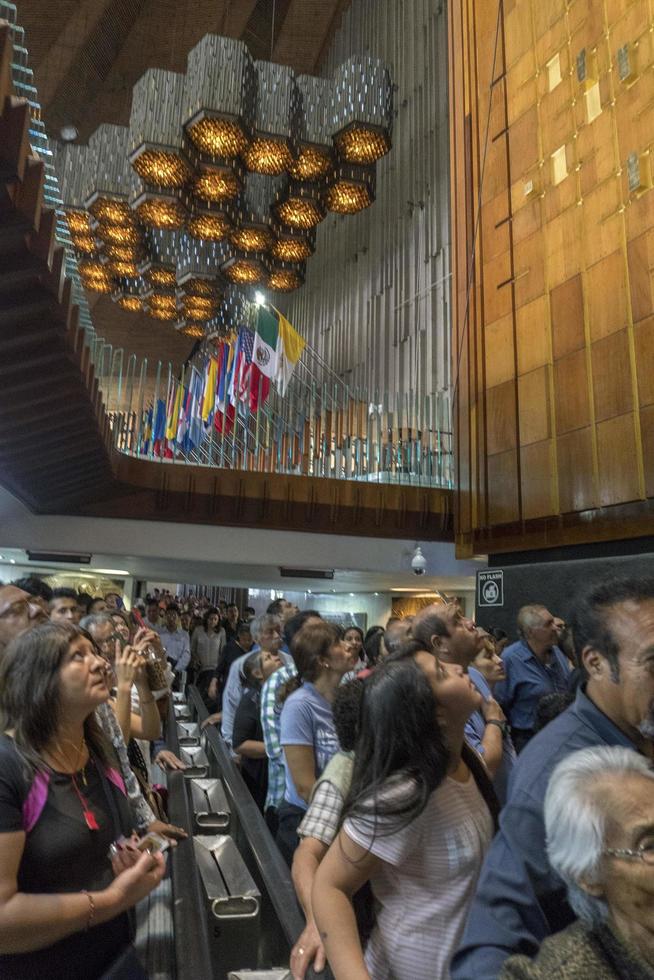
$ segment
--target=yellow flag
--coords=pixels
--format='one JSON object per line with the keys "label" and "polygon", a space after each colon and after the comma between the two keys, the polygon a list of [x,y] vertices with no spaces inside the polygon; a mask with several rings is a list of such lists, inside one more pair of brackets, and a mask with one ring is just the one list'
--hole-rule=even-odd
{"label": "yellow flag", "polygon": [[294,370],[306,346],[306,342],[289,322],[279,311],[275,310],[279,320],[279,330],[277,344],[277,350],[278,368],[276,378],[278,388],[284,396]]}

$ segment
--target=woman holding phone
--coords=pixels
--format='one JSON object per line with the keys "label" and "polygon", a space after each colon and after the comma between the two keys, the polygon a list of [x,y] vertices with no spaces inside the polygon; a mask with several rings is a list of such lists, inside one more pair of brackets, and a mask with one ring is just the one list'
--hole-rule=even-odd
{"label": "woman holding phone", "polygon": [[113,752],[95,722],[94,711],[109,698],[105,660],[98,655],[90,639],[78,627],[48,623],[19,636],[8,647],[0,664],[0,761],[0,974],[6,980],[100,978],[130,949],[131,933],[127,911],[154,889],[163,877],[165,866],[163,854],[141,854],[122,843],[112,851],[111,844],[132,834],[132,818]]}

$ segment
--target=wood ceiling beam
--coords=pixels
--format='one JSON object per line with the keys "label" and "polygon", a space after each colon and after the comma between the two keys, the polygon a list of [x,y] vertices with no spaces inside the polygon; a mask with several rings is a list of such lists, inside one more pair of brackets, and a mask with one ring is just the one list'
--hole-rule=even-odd
{"label": "wood ceiling beam", "polygon": [[[71,123],[75,125],[83,138],[88,138],[89,116],[95,98],[101,91],[138,17],[146,4],[146,0],[92,0],[83,6],[94,13],[87,23],[82,17],[82,24],[71,17],[71,34],[73,38],[74,52],[67,60],[67,68],[46,88],[50,96],[47,100],[42,90],[47,77],[43,66],[38,71],[38,80],[44,112],[50,132],[56,134],[63,124]],[[51,56],[56,59],[62,55],[58,49]],[[147,65],[137,70],[139,76]]]}
{"label": "wood ceiling beam", "polygon": [[38,66],[37,72],[39,95],[42,106],[47,108],[54,98],[59,85],[72,67],[82,48],[86,43],[112,0],[82,0],[76,6],[73,13],[66,21],[56,40]]}
{"label": "wood ceiling beam", "polygon": [[236,38],[240,39],[251,16],[257,4],[257,0],[227,0],[224,11],[220,28],[220,33],[224,36]]}
{"label": "wood ceiling beam", "polygon": [[273,50],[273,61],[293,66],[297,73],[313,74],[320,54],[323,49],[326,36],[332,28],[335,16],[341,6],[340,0],[291,0],[287,13]]}

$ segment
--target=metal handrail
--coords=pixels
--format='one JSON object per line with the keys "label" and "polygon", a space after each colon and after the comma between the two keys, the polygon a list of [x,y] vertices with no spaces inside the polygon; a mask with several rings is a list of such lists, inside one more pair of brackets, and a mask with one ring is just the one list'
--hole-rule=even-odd
{"label": "metal handrail", "polygon": [[[215,726],[208,726],[205,731],[208,748],[215,758],[220,774],[240,823],[245,833],[260,874],[289,947],[293,948],[305,927],[305,922],[298,903],[289,870],[273,839],[262,815],[243,780],[227,746]],[[189,701],[200,723],[208,717],[207,709],[196,687],[190,686],[187,692]],[[328,965],[319,975],[310,966],[306,974],[307,980],[334,980]]]}
{"label": "metal handrail", "polygon": [[[203,906],[202,888],[193,850],[192,836],[194,831],[193,822],[184,774],[180,772],[172,772],[167,775],[168,798],[168,816],[172,823],[183,828],[189,835],[188,840],[180,842],[170,853],[173,894],[173,917],[175,934],[176,980],[196,980],[213,976],[210,954],[210,941],[207,917],[197,913]],[[166,742],[169,749],[179,756],[179,745],[172,697],[170,698],[166,730]]]}

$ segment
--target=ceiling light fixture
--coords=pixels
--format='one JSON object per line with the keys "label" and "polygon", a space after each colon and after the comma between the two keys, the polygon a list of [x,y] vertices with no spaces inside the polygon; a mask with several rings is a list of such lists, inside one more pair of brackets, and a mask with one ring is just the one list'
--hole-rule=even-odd
{"label": "ceiling light fixture", "polygon": [[[261,284],[276,292],[291,292],[303,285],[306,262],[315,251],[315,229],[329,211],[349,216],[371,205],[375,197],[375,162],[391,148],[392,87],[387,69],[374,57],[349,58],[329,79],[295,74],[290,67],[266,61],[253,61],[244,42],[208,34],[189,53],[185,73],[149,68],[135,84],[128,127],[102,123],[84,146],[69,141],[78,137],[75,127],[63,127],[55,157],[65,213],[85,288],[111,294],[124,309],[147,312],[157,319],[172,319],[172,306],[149,301],[148,293],[174,291],[188,278],[187,259],[195,247],[217,246],[202,274],[216,282],[232,283],[235,289],[219,308],[205,306],[203,318],[186,325],[195,334],[201,322],[223,332],[234,328],[251,286]],[[138,294],[124,288],[124,280],[142,278]]]}
{"label": "ceiling light fixture", "polygon": [[67,142],[71,142],[77,139],[78,135],[78,129],[72,124],[64,124],[60,129],[60,137],[62,141]]}

